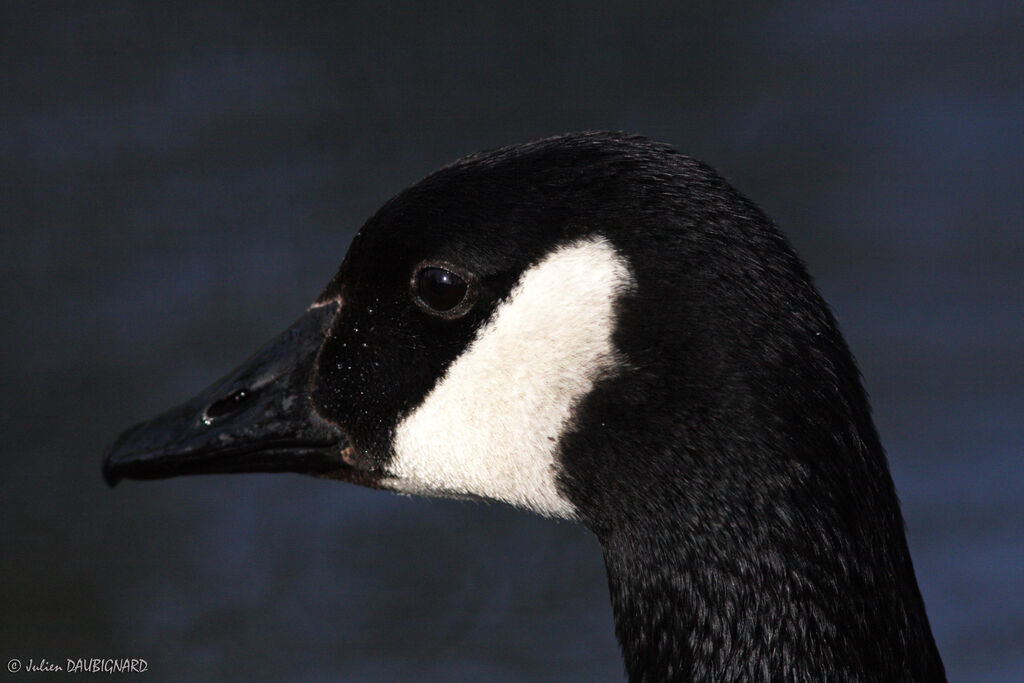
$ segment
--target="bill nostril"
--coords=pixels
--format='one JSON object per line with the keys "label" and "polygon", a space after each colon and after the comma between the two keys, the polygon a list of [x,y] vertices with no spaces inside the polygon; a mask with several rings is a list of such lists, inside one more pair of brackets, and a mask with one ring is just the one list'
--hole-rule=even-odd
{"label": "bill nostril", "polygon": [[250,403],[255,396],[257,392],[244,388],[239,388],[223,398],[212,403],[205,412],[203,417],[203,421],[206,425],[210,425],[217,419],[226,415],[236,412]]}

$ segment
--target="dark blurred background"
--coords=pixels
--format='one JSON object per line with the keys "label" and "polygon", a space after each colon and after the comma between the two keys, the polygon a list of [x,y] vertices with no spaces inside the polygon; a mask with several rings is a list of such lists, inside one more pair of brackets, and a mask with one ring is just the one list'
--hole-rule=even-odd
{"label": "dark blurred background", "polygon": [[713,2],[656,5],[577,3],[235,3],[3,2],[0,6],[0,212],[2,285],[0,658],[143,657],[151,680],[622,680],[599,546],[584,530],[499,507],[410,499],[292,475],[222,476],[104,486],[99,457],[120,429],[195,393],[300,315],[335,271],[354,231],[385,199],[436,167],[470,151],[578,129],[625,129],[666,141],[714,165],[779,223],[808,262],[861,364],[901,497],[922,591],[951,680],[1024,681],[1024,6],[1019,2]]}

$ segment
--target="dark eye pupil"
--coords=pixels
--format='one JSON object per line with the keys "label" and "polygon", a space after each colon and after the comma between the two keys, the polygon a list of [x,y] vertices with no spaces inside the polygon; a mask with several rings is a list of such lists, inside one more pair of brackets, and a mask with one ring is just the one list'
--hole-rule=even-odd
{"label": "dark eye pupil", "polygon": [[420,271],[417,280],[417,293],[422,300],[434,310],[442,312],[452,310],[462,302],[467,292],[467,284],[461,277],[443,268],[437,267],[428,267]]}

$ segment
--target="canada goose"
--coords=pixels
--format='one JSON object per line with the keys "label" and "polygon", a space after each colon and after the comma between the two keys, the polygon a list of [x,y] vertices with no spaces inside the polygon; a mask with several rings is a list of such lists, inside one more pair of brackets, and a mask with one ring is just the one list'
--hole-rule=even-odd
{"label": "canada goose", "polygon": [[602,545],[618,637],[631,681],[704,680],[945,680],[913,569],[894,488],[855,363],[832,315],[785,238],[762,212],[705,165],[650,140],[613,132],[564,135],[468,156],[435,172],[387,202],[358,232],[337,274],[300,320],[229,375],[184,405],[124,432],[104,457],[107,482],[213,472],[294,471],[405,493],[489,499],[585,524]]}

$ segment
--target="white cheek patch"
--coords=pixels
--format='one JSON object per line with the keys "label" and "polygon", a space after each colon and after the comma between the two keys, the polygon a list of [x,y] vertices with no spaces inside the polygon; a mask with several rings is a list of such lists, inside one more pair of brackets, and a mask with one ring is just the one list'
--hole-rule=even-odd
{"label": "white cheek patch", "polygon": [[399,491],[429,495],[485,497],[547,515],[571,519],[576,516],[574,506],[559,492],[556,481],[559,466],[556,460],[560,438],[570,422],[574,408],[598,378],[612,371],[618,363],[612,340],[616,299],[634,285],[625,261],[603,237],[574,242],[560,247],[525,272],[510,294],[425,399],[396,428],[391,476],[381,484]]}

